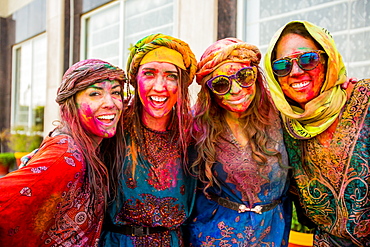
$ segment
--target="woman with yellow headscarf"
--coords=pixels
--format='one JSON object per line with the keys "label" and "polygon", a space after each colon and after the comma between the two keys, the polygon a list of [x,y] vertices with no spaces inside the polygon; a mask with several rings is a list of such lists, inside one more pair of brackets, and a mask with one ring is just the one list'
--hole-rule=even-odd
{"label": "woman with yellow headscarf", "polygon": [[369,110],[370,98],[370,80],[361,80],[354,85],[344,86],[347,80],[345,67],[341,56],[337,50],[333,39],[328,31],[306,21],[291,21],[278,31],[271,40],[265,59],[265,66],[272,98],[281,115],[285,129],[285,138],[291,166],[293,166],[297,192],[305,213],[316,226],[314,241],[314,246],[370,246],[370,168],[369,164],[370,156],[370,114]]}
{"label": "woman with yellow headscarf", "polygon": [[194,55],[187,44],[181,40],[167,35],[159,34],[154,34],[141,39],[132,47],[127,64],[127,71],[130,82],[134,89],[134,96],[125,116],[125,140],[127,145],[126,156],[123,160],[123,172],[117,175],[120,179],[119,187],[120,192],[108,209],[100,245],[105,246],[146,246],[175,247],[184,245],[181,227],[190,214],[196,182],[195,178],[186,173],[187,157],[187,148],[189,144],[191,119],[188,88],[194,78],[196,69],[196,60]]}
{"label": "woman with yellow headscarf", "polygon": [[268,94],[262,70],[259,66],[261,54],[257,47],[235,38],[226,38],[216,42],[206,49],[199,62],[196,75],[197,81],[201,86],[201,90],[194,108],[195,115],[193,133],[196,143],[196,148],[199,154],[193,165],[193,170],[199,176],[200,182],[191,222],[188,227],[191,246],[287,246],[287,240],[290,227],[290,212],[286,211],[284,205],[287,186],[288,161],[277,111],[273,107]]}

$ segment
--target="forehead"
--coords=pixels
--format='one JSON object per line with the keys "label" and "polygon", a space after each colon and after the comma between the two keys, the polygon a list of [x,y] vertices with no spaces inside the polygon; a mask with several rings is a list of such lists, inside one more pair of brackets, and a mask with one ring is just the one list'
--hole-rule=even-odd
{"label": "forehead", "polygon": [[223,64],[217,68],[217,69],[213,71],[212,76],[223,74],[229,75],[227,74],[233,74],[239,70],[244,67],[250,66],[250,61],[247,61],[243,63],[238,63],[232,62]]}
{"label": "forehead", "polygon": [[320,49],[315,43],[313,39],[303,37],[303,36],[296,34],[288,34],[284,36],[283,36],[276,46],[276,58],[279,58],[296,54],[296,53],[300,53],[313,50],[318,50]]}
{"label": "forehead", "polygon": [[139,66],[139,71],[146,69],[155,70],[162,70],[177,71],[177,67],[174,64],[166,62],[150,62]]}

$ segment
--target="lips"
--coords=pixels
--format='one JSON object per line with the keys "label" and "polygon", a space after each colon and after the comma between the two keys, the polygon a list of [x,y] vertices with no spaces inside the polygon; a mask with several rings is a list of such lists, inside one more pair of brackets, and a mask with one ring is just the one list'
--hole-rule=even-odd
{"label": "lips", "polygon": [[239,97],[234,99],[230,99],[226,101],[230,104],[240,104],[247,100],[249,97],[245,96],[241,97]]}
{"label": "lips", "polygon": [[115,118],[116,116],[116,114],[107,114],[105,115],[101,115],[97,116],[97,118],[99,121],[104,123],[107,124],[111,123]]}
{"label": "lips", "polygon": [[161,106],[167,101],[168,97],[164,96],[149,96],[150,101],[153,105],[154,106],[160,107]]}
{"label": "lips", "polygon": [[301,81],[303,82],[295,83],[291,84],[291,86],[292,88],[297,90],[302,89],[310,84],[310,81]]}

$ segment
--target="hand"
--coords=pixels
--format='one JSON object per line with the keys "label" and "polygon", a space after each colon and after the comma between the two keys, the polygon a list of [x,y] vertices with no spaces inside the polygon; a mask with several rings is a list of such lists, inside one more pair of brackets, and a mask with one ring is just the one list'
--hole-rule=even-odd
{"label": "hand", "polygon": [[30,159],[37,153],[39,149],[36,149],[34,150],[30,153],[26,155],[21,158],[21,163],[19,167],[19,169],[25,167]]}
{"label": "hand", "polygon": [[358,81],[358,79],[353,77],[349,78],[347,77],[346,83],[345,81],[341,86],[342,89],[346,90],[350,84],[356,84]]}

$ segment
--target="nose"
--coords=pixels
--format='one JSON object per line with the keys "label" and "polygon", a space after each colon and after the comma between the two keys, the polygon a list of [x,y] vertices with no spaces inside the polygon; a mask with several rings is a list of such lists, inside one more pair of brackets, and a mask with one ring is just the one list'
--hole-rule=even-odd
{"label": "nose", "polygon": [[107,93],[103,99],[102,105],[104,107],[102,108],[111,109],[115,107],[115,102],[112,96],[113,95],[111,95]]}
{"label": "nose", "polygon": [[166,81],[164,77],[160,76],[158,76],[154,82],[153,86],[153,90],[159,92],[161,92],[165,90],[166,86]]}
{"label": "nose", "polygon": [[233,94],[238,94],[242,89],[242,87],[237,83],[235,79],[231,79],[231,84],[230,93]]}
{"label": "nose", "polygon": [[300,68],[298,64],[297,59],[294,59],[292,62],[292,69],[290,73],[291,76],[299,75],[305,72]]}

